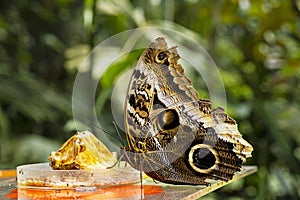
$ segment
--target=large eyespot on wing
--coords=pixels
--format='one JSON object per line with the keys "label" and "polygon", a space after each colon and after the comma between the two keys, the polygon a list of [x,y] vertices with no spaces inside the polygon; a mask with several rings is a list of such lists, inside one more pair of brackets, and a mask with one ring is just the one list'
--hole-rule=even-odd
{"label": "large eyespot on wing", "polygon": [[197,144],[193,146],[192,146],[189,152],[188,153],[188,162],[192,169],[200,173],[207,174],[211,172],[211,171],[215,169],[220,161],[219,160],[218,154],[216,150],[214,150],[212,146],[205,144]]}

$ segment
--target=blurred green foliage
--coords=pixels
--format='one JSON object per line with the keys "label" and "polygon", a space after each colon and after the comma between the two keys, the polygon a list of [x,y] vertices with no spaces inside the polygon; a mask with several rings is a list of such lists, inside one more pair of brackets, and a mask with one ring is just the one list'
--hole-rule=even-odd
{"label": "blurred green foliage", "polygon": [[[13,167],[20,164],[45,161],[50,151],[54,150],[73,133],[71,99],[74,80],[81,61],[94,46],[110,36],[129,29],[153,25],[168,26],[192,36],[205,47],[216,63],[222,75],[226,89],[229,114],[239,122],[239,128],[243,135],[254,147],[253,157],[246,163],[258,165],[259,170],[256,174],[234,183],[208,196],[204,199],[223,199],[227,197],[231,199],[298,199],[300,194],[300,139],[299,135],[300,123],[300,0],[214,0],[193,0],[177,1],[173,0],[129,1],[88,0],[84,1],[72,0],[36,1],[32,0],[16,1],[3,0],[0,4],[0,143],[0,168]],[[105,100],[111,92],[114,81],[124,69],[132,67],[137,60],[138,53],[119,61],[123,67],[115,65],[102,78],[97,89],[96,106],[98,113],[109,112]],[[168,20],[161,24],[154,20]],[[106,129],[115,130],[112,125]],[[112,124],[108,119],[107,124]]]}

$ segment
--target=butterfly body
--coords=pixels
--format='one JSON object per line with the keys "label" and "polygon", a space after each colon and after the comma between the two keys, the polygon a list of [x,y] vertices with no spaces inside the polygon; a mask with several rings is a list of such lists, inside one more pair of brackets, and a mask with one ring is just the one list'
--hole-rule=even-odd
{"label": "butterfly body", "polygon": [[243,139],[237,128],[236,122],[228,116],[222,108],[212,109],[210,100],[203,100],[199,99],[198,95],[189,79],[184,75],[184,71],[180,64],[177,63],[179,56],[175,47],[168,48],[164,38],[157,38],[143,53],[138,62],[130,81],[126,99],[125,116],[125,128],[128,146],[123,148],[122,150],[126,156],[125,158],[135,169],[141,169],[149,176],[156,180],[167,183],[178,184],[189,184],[194,185],[203,184],[207,185],[206,179],[218,179],[227,181],[231,179],[235,172],[240,171],[242,163],[251,155],[252,147],[248,142]]}

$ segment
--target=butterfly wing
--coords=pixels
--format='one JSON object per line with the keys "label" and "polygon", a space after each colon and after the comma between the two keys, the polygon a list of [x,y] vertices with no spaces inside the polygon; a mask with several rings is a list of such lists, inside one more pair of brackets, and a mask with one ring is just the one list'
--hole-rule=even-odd
{"label": "butterfly wing", "polygon": [[227,180],[232,178],[233,174],[241,169],[241,164],[250,156],[253,149],[251,145],[243,139],[237,128],[236,122],[228,116],[222,108],[212,110],[210,100],[200,100],[190,81],[184,74],[183,68],[176,62],[179,58],[176,47],[168,48],[164,38],[157,38],[143,53],[138,62],[131,79],[127,93],[125,113],[125,128],[128,144],[125,149],[127,153],[127,160],[135,168],[140,169],[141,164],[144,172],[154,179],[164,182],[178,184],[208,184],[204,181],[208,178]]}
{"label": "butterfly wing", "polygon": [[[145,143],[141,149],[142,142],[137,142],[137,138],[155,137],[162,143],[169,141],[172,137],[169,131],[165,135],[166,130],[170,130],[182,124],[190,124],[193,120],[192,116],[198,116],[199,112],[198,105],[199,99],[190,81],[184,76],[182,67],[176,62],[179,58],[175,47],[168,49],[164,38],[159,38],[148,47],[143,53],[137,64],[130,81],[126,98],[125,117],[125,127],[129,148],[138,151],[156,150],[146,148]],[[177,82],[183,83],[181,87]],[[211,104],[208,101],[208,106]],[[156,147],[160,146],[157,143]]]}

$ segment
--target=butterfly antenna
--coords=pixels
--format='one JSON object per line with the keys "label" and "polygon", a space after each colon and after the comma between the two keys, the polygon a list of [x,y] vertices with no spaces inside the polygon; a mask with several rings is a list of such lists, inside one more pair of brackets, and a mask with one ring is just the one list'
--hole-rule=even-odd
{"label": "butterfly antenna", "polygon": [[117,140],[118,142],[124,146],[124,144],[122,140],[120,139],[121,137],[119,132],[117,128],[116,129],[117,132],[119,137],[116,137],[116,135],[109,132],[100,127],[90,123],[91,124],[86,124],[88,125],[95,129],[97,129],[106,134]]}
{"label": "butterfly antenna", "polygon": [[[122,138],[121,133],[120,135],[119,129],[115,121],[113,121],[113,125],[114,125],[117,133],[120,139],[121,138]],[[124,146],[126,145],[120,140],[118,141]]]}
{"label": "butterfly antenna", "polygon": [[[124,146],[124,144],[120,138],[121,138],[121,136],[116,124],[114,120],[113,123],[117,132],[118,136],[117,138],[115,135],[116,134],[113,134],[105,130],[99,126],[97,126],[93,124],[89,123],[91,124],[86,124],[88,125],[95,129],[97,129],[106,134],[114,138],[120,143]],[[120,164],[121,159],[124,157],[124,153],[122,153],[122,154],[119,159],[118,159],[116,163],[106,169],[110,169],[114,167],[118,164]]]}
{"label": "butterfly antenna", "polygon": [[118,159],[117,162],[112,165],[112,166],[106,168],[109,169],[113,168],[118,164],[119,167],[121,162],[121,161],[124,156],[125,152],[124,154],[124,151]]}

